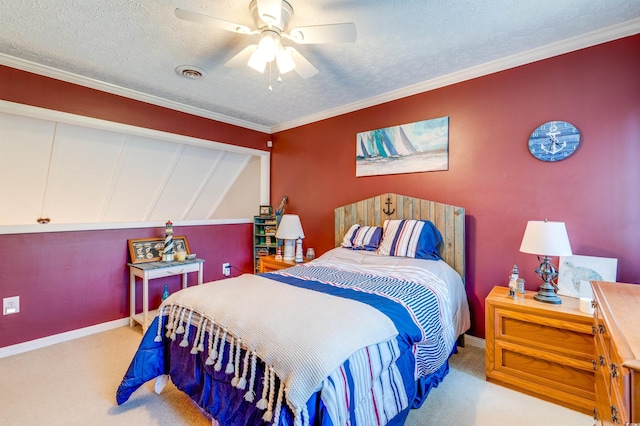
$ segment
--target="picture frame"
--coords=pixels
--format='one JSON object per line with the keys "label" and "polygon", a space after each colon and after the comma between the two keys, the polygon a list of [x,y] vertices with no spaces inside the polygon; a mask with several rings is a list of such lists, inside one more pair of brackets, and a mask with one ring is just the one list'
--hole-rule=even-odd
{"label": "picture frame", "polygon": [[410,123],[356,133],[356,177],[436,171],[444,171],[449,169],[449,116],[436,118]]}
{"label": "picture frame", "polygon": [[[160,237],[156,238],[129,239],[128,244],[131,263],[142,263],[158,261],[162,261],[162,251],[164,247],[164,237]],[[186,236],[173,236],[174,248],[174,252],[180,250],[184,250],[186,254],[190,254],[190,249],[187,238]]]}
{"label": "picture frame", "polygon": [[590,282],[592,280],[612,282],[616,282],[617,270],[617,258],[594,257],[590,256],[574,255],[572,256],[560,256],[560,259],[557,284],[558,288],[558,294],[571,297],[593,299],[593,294]]}
{"label": "picture frame", "polygon": [[262,216],[270,216],[273,214],[273,210],[271,205],[261,205],[259,210],[259,214]]}

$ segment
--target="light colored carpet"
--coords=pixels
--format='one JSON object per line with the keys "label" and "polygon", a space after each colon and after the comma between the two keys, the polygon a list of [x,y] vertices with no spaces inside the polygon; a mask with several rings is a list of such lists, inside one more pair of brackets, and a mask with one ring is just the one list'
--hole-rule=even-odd
{"label": "light colored carpet", "polygon": [[[127,403],[121,406],[115,405],[115,392],[141,339],[140,328],[121,327],[117,329],[5,358],[0,359],[0,424],[7,426],[140,425],[211,425],[184,394],[169,384],[160,396],[153,393],[153,382],[148,383],[134,393]],[[484,350],[468,346],[452,359],[450,373],[437,389],[433,391],[421,409],[411,411],[406,426],[447,425],[545,425],[593,425],[593,420],[588,416],[484,381]]]}

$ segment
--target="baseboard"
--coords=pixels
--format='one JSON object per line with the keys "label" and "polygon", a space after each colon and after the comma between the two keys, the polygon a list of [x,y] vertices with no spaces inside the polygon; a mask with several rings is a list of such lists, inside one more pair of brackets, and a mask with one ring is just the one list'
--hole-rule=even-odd
{"label": "baseboard", "polygon": [[0,358],[11,356],[63,342],[110,330],[124,326],[129,324],[129,317],[95,325],[58,334],[18,344],[0,348]]}
{"label": "baseboard", "polygon": [[465,343],[471,346],[478,347],[476,348],[486,349],[486,343],[485,339],[480,338],[466,334],[465,335]]}

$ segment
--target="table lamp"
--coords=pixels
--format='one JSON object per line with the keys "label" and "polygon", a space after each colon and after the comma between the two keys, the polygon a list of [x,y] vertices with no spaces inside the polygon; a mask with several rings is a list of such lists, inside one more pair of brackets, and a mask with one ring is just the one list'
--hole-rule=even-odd
{"label": "table lamp", "polygon": [[[283,261],[292,261],[299,257],[302,262],[302,254],[301,239],[304,238],[304,233],[301,224],[299,216],[292,214],[284,214],[281,219],[276,232],[276,238],[284,240],[284,248]],[[300,240],[300,244],[298,246],[299,256],[296,256],[296,240]]]}
{"label": "table lamp", "polygon": [[521,244],[520,252],[537,255],[538,259],[541,263],[535,271],[539,275],[543,282],[538,292],[534,297],[535,300],[546,303],[557,304],[562,303],[560,299],[555,292],[555,285],[553,281],[557,278],[558,274],[556,267],[550,263],[550,256],[571,256],[572,252],[565,224],[564,222],[551,222],[546,220],[542,221],[528,221]]}

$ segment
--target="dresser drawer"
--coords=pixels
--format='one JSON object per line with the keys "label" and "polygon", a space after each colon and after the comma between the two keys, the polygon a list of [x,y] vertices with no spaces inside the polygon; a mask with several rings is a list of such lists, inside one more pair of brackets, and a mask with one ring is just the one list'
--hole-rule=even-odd
{"label": "dresser drawer", "polygon": [[519,343],[527,346],[541,348],[547,352],[573,356],[592,363],[594,346],[591,324],[578,324],[539,315],[518,312],[507,309],[496,308],[496,339]]}

